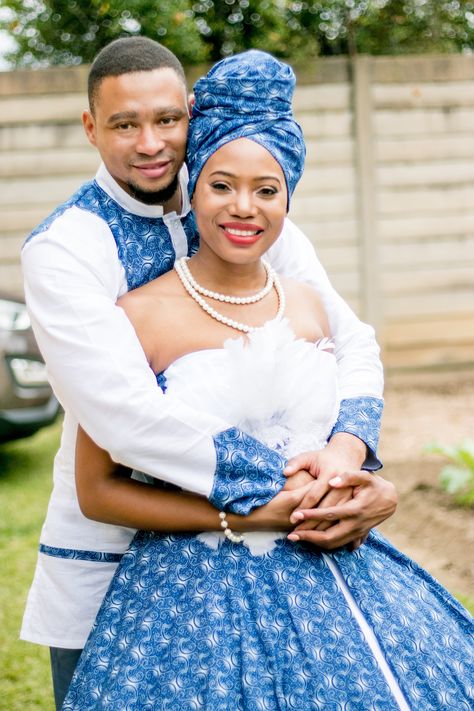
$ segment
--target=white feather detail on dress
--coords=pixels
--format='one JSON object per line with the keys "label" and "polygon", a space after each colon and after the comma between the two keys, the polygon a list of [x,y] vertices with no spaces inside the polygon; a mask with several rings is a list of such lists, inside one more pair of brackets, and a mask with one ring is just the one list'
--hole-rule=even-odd
{"label": "white feather detail on dress", "polygon": [[[286,319],[279,322],[271,321],[262,328],[244,337],[229,339],[224,343],[225,358],[224,363],[225,372],[222,393],[226,400],[226,420],[288,458],[305,451],[323,449],[336,420],[339,409],[339,399],[337,389],[337,367],[330,339],[325,338],[316,343],[296,338]],[[272,549],[276,540],[287,535],[280,532],[245,533],[245,543],[254,555],[260,555]],[[215,549],[224,538],[222,533],[205,533],[198,535],[199,539]]]}

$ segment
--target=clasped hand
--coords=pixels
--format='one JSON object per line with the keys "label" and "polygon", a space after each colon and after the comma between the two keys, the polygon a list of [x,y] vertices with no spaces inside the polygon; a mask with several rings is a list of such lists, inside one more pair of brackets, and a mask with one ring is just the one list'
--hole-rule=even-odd
{"label": "clasped hand", "polygon": [[304,541],[326,550],[332,550],[346,545],[353,551],[364,542],[370,530],[394,513],[397,503],[397,495],[394,485],[381,477],[364,471],[348,471],[327,449],[304,453],[290,460],[286,469],[287,481],[283,490],[268,504],[259,511],[263,514],[280,517],[280,527],[295,526],[287,538],[293,541]]}

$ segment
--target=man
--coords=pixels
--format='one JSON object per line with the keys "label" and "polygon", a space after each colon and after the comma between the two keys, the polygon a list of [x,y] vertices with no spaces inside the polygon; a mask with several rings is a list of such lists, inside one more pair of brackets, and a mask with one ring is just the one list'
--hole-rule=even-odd
{"label": "man", "polygon": [[[114,512],[108,525],[88,520],[79,511],[74,484],[74,448],[78,421],[96,442],[122,464],[202,495],[196,482],[220,475],[227,461],[235,462],[239,472],[284,468],[277,454],[240,432],[233,440],[231,452],[224,439],[230,424],[196,411],[161,393],[132,328],[121,309],[114,305],[117,297],[172,268],[175,259],[194,251],[198,238],[187,195],[187,171],[183,164],[188,123],[186,86],[182,67],[174,55],[153,41],[142,37],[115,41],[101,51],[92,66],[89,79],[90,110],[84,112],[83,123],[88,140],[97,148],[103,161],[94,181],[86,184],[30,235],[22,254],[26,297],[35,331],[55,391],[65,410],[63,434],[54,469],[54,487],[41,539],[37,567],[24,618],[21,638],[50,646],[56,704],[60,708],[76,662],[117,563],[138,526],[153,528],[153,521],[167,522],[170,530],[219,530],[218,512],[205,500],[187,495],[156,489],[131,480],[126,482],[135,506]],[[346,472],[359,469],[366,458],[376,468],[375,454],[382,404],[382,374],[372,330],[357,319],[332,288],[308,241],[289,221],[269,257],[277,271],[312,282],[322,296],[330,321],[339,366],[342,402],[338,421],[326,450],[298,458],[292,469],[309,468],[318,479],[311,497],[302,501],[306,508],[318,502],[329,489],[328,481],[336,475],[353,485]],[[328,530],[301,531],[299,537],[327,547],[360,541],[371,527],[394,511],[393,490],[376,476],[345,508],[337,508],[339,523]],[[268,529],[277,506],[289,514],[302,500],[283,492],[269,506]],[[180,464],[189,459],[188,476],[181,480],[174,469],[178,451]],[[323,500],[328,506],[339,501],[332,491]]]}

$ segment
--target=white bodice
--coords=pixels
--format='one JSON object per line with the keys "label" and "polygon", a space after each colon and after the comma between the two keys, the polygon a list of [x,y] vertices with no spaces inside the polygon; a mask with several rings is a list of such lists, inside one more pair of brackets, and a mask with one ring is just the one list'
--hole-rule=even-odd
{"label": "white bodice", "polygon": [[279,450],[283,456],[290,457],[305,450],[323,448],[336,420],[339,409],[336,360],[331,351],[331,344],[326,338],[316,344],[295,337],[286,320],[278,322],[269,322],[262,328],[246,337],[227,339],[223,348],[197,351],[181,357],[165,371],[167,392],[175,395],[194,408],[214,414],[262,441],[273,449]]}
{"label": "white bodice", "polygon": [[[278,322],[272,321],[248,336],[227,340],[223,348],[197,351],[179,358],[165,371],[167,390],[191,406],[216,415],[258,439],[288,458],[304,451],[318,449],[324,446],[337,418],[339,407],[336,360],[332,352],[332,345],[326,338],[315,344],[295,337],[286,320]],[[276,539],[283,537],[284,533],[268,531],[246,533],[244,542],[256,556],[273,549]],[[215,549],[225,539],[221,533],[200,533],[198,539]]]}

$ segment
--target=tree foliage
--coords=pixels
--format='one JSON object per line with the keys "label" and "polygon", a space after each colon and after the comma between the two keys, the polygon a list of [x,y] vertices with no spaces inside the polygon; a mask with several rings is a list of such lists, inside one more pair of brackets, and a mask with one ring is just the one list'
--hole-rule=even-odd
{"label": "tree foliage", "polygon": [[122,36],[142,34],[159,40],[177,54],[186,65],[209,61],[253,47],[264,49],[282,57],[308,57],[317,54],[342,54],[346,53],[397,54],[412,52],[446,52],[474,50],[474,0],[168,0],[20,0],[4,0],[0,12],[0,28],[15,38],[16,46],[8,58],[17,66],[39,66],[51,64],[72,64],[91,61],[99,49],[113,39]]}

